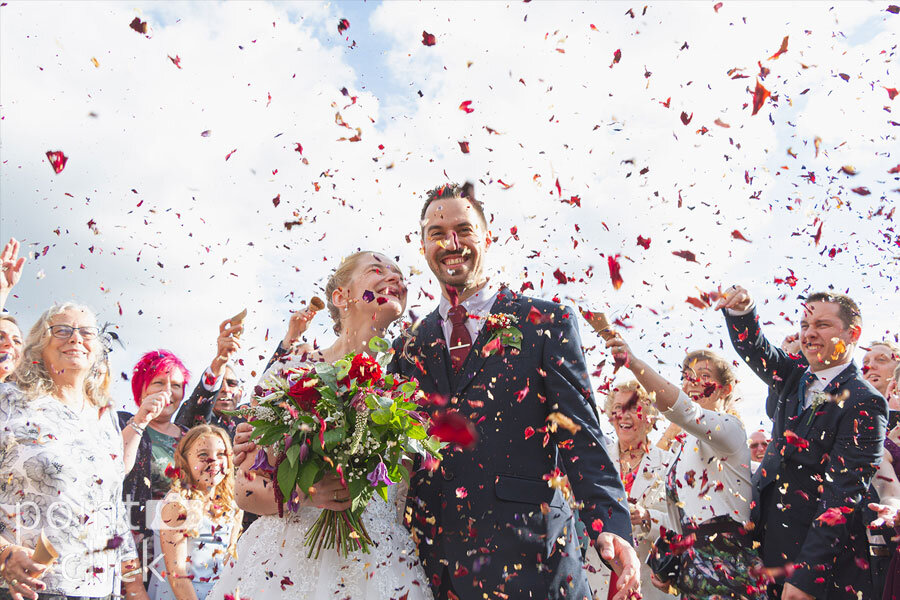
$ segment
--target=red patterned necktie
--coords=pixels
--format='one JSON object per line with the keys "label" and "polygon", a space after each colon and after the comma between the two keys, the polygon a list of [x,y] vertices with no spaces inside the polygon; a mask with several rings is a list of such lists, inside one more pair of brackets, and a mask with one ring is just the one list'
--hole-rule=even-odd
{"label": "red patterned necktie", "polygon": [[448,315],[452,325],[450,340],[450,350],[451,362],[454,370],[459,370],[468,355],[471,348],[472,340],[469,332],[465,324],[468,319],[468,315],[466,310],[461,304],[450,308]]}

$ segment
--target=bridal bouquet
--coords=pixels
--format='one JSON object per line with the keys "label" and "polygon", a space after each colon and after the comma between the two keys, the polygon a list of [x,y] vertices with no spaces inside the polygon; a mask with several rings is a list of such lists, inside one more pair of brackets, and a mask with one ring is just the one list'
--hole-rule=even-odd
{"label": "bridal bouquet", "polygon": [[[252,436],[260,446],[269,447],[274,458],[275,492],[281,517],[285,509],[295,512],[299,509],[302,494],[328,473],[337,475],[348,488],[352,504],[350,509],[340,512],[324,510],[305,537],[309,557],[331,547],[344,556],[355,550],[367,551],[372,542],[361,519],[361,514],[376,493],[387,502],[389,486],[408,478],[407,464],[417,455],[432,463],[440,458],[441,442],[428,435],[429,418],[416,410],[422,394],[415,382],[382,372],[391,358],[388,342],[376,337],[368,343],[375,359],[363,353],[350,354],[333,364],[323,363],[284,368],[276,374],[267,376],[255,390],[255,403],[233,413],[248,419],[254,428]],[[255,467],[269,467],[266,453],[260,450]]]}

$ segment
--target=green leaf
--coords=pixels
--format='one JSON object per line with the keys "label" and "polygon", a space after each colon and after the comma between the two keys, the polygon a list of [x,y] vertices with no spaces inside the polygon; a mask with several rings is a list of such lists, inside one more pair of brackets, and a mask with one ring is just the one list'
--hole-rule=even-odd
{"label": "green leaf", "polygon": [[385,484],[380,484],[376,489],[376,491],[386,503],[388,500],[388,488]]}
{"label": "green leaf", "polygon": [[369,341],[368,346],[370,350],[376,353],[383,353],[388,352],[391,348],[391,344],[382,338],[375,336]]}
{"label": "green leaf", "polygon": [[424,440],[428,437],[424,428],[420,425],[415,425],[408,429],[408,436],[413,439]]}
{"label": "green leaf", "polygon": [[347,433],[345,427],[340,427],[335,429],[327,430],[324,434],[324,440],[326,448],[329,450],[336,446],[347,437]]}
{"label": "green leaf", "polygon": [[379,409],[371,413],[370,418],[373,423],[380,425],[384,425],[390,422],[392,414],[390,408],[379,408]]}
{"label": "green leaf", "polygon": [[300,444],[294,443],[287,449],[286,454],[288,460],[293,467],[295,462],[296,463],[299,456],[300,450]]}
{"label": "green leaf", "polygon": [[351,361],[345,359],[341,359],[334,364],[335,370],[335,377],[337,380],[341,380],[347,377],[349,373],[351,366]]}
{"label": "green leaf", "polygon": [[316,460],[308,460],[301,465],[297,481],[297,485],[304,494],[306,494],[311,486],[315,483],[317,477],[321,469],[321,464]]}
{"label": "green leaf", "polygon": [[274,424],[256,443],[258,445],[267,446],[275,443],[289,430],[287,425],[281,424]]}
{"label": "green leaf", "polygon": [[281,462],[278,468],[277,475],[277,482],[284,498],[289,499],[296,483],[298,471],[298,464],[291,465],[288,460]]}

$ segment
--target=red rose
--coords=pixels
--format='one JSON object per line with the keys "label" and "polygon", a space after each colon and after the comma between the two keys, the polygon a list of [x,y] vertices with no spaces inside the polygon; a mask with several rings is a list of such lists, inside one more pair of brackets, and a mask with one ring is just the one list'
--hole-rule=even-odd
{"label": "red rose", "polygon": [[310,413],[314,412],[317,402],[322,396],[315,386],[318,380],[309,377],[305,377],[294,383],[289,390],[288,394],[294,401],[300,409]]}
{"label": "red rose", "polygon": [[379,382],[382,377],[382,373],[381,366],[372,358],[366,354],[360,353],[353,358],[348,375],[348,380],[357,380],[357,385],[362,386],[366,384],[373,384]]}

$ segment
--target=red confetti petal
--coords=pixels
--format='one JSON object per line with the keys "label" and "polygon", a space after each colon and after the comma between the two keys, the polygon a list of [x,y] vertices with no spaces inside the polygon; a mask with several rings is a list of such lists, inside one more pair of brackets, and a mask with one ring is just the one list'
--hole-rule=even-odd
{"label": "red confetti petal", "polygon": [[645,249],[645,250],[650,248],[649,247],[651,242],[651,238],[645,238],[639,235],[637,238],[637,245],[640,246]]}
{"label": "red confetti petal", "polygon": [[423,30],[422,35],[423,39],[422,40],[422,44],[426,46],[434,46],[436,42],[436,39],[434,35],[427,32]]}
{"label": "red confetti petal", "polygon": [[778,51],[769,58],[769,60],[777,59],[783,54],[787,52],[788,46],[789,36],[785,36]]}
{"label": "red confetti petal", "polygon": [[621,49],[617,49],[614,53],[612,62],[609,67],[611,68],[616,64],[620,62],[622,55]]}
{"label": "red confetti petal", "polygon": [[694,253],[688,250],[684,250],[680,251],[673,251],[672,254],[676,256],[680,257],[690,262],[694,262],[699,264]]}
{"label": "red confetti petal", "polygon": [[862,186],[861,187],[853,188],[852,191],[857,194],[859,195],[866,196],[871,194],[870,190],[866,187]]}
{"label": "red confetti petal", "polygon": [[469,142],[467,141],[459,141],[458,143],[461,151],[462,153],[467,154],[470,152],[469,147]]}
{"label": "red confetti petal", "polygon": [[600,519],[594,519],[591,525],[592,530],[599,534],[600,533],[602,533],[603,529],[603,521]]}
{"label": "red confetti petal", "polygon": [[339,34],[343,34],[350,26],[350,21],[344,18],[345,19],[340,19],[337,29]]}
{"label": "red confetti petal", "polygon": [[690,116],[685,112],[683,111],[680,116],[681,121],[684,125],[688,125],[691,121],[693,116],[693,113],[690,114]]}
{"label": "red confetti petal", "polygon": [[62,151],[47,151],[46,155],[55,173],[60,174],[64,169],[68,159]]}
{"label": "red confetti petal", "polygon": [[770,96],[770,92],[757,81],[753,97],[753,111],[751,116],[756,115],[763,105],[766,99]]}
{"label": "red confetti petal", "polygon": [[130,23],[129,27],[138,33],[146,35],[148,32],[148,26],[147,22],[142,21],[136,16]]}
{"label": "red confetti petal", "polygon": [[614,256],[608,256],[608,266],[613,287],[617,290],[621,288],[624,282],[620,272],[620,265],[618,259],[619,255],[617,254]]}
{"label": "red confetti petal", "polygon": [[449,410],[435,416],[429,429],[428,434],[434,436],[441,441],[467,448],[473,446],[477,440],[477,434],[472,423],[457,411]]}
{"label": "red confetti petal", "polygon": [[752,241],[748,239],[738,230],[733,230],[731,233],[731,238],[747,242],[751,242]]}
{"label": "red confetti petal", "polygon": [[800,437],[791,430],[786,430],[784,433],[785,441],[789,444],[794,446],[801,450],[805,449],[809,447],[809,441],[805,439]]}
{"label": "red confetti petal", "polygon": [[470,108],[471,103],[473,102],[471,100],[467,100],[462,102],[459,106],[459,109],[462,110],[468,114],[474,112],[474,109]]}

